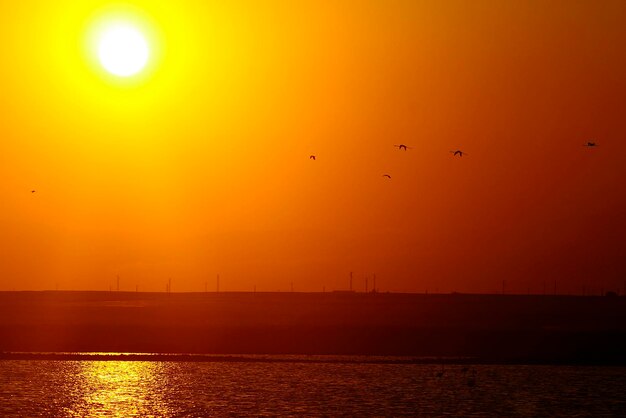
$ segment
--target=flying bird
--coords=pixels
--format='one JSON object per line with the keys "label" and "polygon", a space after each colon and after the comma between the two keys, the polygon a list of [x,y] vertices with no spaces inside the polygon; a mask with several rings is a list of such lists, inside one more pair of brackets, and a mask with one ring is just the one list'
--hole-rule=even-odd
{"label": "flying bird", "polygon": [[316,160],[316,156],[314,155],[310,155],[310,157],[309,158],[313,160]]}
{"label": "flying bird", "polygon": [[391,176],[388,174],[383,174],[382,176],[387,178],[390,179],[391,179]]}
{"label": "flying bird", "polygon": [[598,145],[595,142],[589,141],[587,143],[582,146],[589,147],[595,147]]}
{"label": "flying bird", "polygon": [[398,145],[394,145],[394,147],[396,147],[400,150],[402,150],[407,151],[405,150],[413,148],[411,147],[410,147],[404,144],[400,144]]}
{"label": "flying bird", "polygon": [[468,154],[460,150],[456,150],[454,151],[450,151],[451,154],[452,152],[454,156],[456,156],[463,157],[461,156],[466,155]]}
{"label": "flying bird", "polygon": [[36,190],[31,190],[31,194],[36,192]]}

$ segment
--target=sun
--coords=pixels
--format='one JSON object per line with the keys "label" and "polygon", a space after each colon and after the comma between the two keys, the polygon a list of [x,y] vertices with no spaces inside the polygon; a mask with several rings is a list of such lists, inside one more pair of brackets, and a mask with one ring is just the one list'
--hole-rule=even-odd
{"label": "sun", "polygon": [[100,63],[107,72],[119,77],[130,77],[138,74],[145,68],[150,58],[150,49],[146,38],[139,29],[129,24],[116,24],[104,29],[99,38],[97,48],[97,55]]}

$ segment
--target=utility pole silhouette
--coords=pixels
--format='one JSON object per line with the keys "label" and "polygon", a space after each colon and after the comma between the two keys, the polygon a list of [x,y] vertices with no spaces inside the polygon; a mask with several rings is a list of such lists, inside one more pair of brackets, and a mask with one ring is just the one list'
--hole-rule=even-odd
{"label": "utility pole silhouette", "polygon": [[116,289],[119,293],[120,287],[120,278],[118,274],[117,277],[117,285]]}
{"label": "utility pole silhouette", "polygon": [[220,277],[218,273],[217,275],[216,292],[217,293],[219,293],[220,289]]}
{"label": "utility pole silhouette", "polygon": [[136,285],[136,294],[138,291],[138,285]]}
{"label": "utility pole silhouette", "polygon": [[557,295],[557,282],[558,281],[554,280],[554,295]]}
{"label": "utility pole silhouette", "polygon": [[376,281],[376,274],[374,274],[373,277],[373,292],[375,293],[377,292]]}
{"label": "utility pole silhouette", "polygon": [[352,271],[351,273],[350,271],[350,277],[349,290],[352,291],[353,275]]}
{"label": "utility pole silhouette", "polygon": [[171,281],[172,281],[171,277],[169,278],[168,279],[168,293],[171,293]]}
{"label": "utility pole silhouette", "polygon": [[291,289],[292,294],[294,291],[293,282],[290,283]]}
{"label": "utility pole silhouette", "polygon": [[368,293],[368,278],[369,277],[365,276],[365,293]]}
{"label": "utility pole silhouette", "polygon": [[506,281],[504,280],[502,280],[502,293],[504,296],[505,292],[505,289]]}
{"label": "utility pole silhouette", "polygon": [[208,291],[208,282],[205,281],[204,286],[205,284],[204,289],[205,293],[209,292]]}

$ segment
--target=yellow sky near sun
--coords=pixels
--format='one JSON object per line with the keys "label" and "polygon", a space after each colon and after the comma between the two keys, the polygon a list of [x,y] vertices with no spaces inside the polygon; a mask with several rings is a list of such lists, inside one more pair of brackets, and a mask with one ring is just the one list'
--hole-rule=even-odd
{"label": "yellow sky near sun", "polygon": [[[0,19],[1,57],[0,222],[0,277],[15,277],[21,286],[2,278],[0,287],[104,289],[120,274],[131,289],[161,290],[168,276],[174,277],[177,290],[199,290],[219,272],[227,289],[287,290],[292,280],[300,290],[344,288],[348,271],[377,275],[387,289],[416,291],[425,289],[486,291],[498,287],[503,274],[524,288],[559,274],[576,284],[600,270],[600,280],[615,282],[624,270],[615,262],[625,253],[610,222],[624,210],[625,200],[612,185],[626,176],[617,156],[623,149],[626,62],[623,2],[360,1],[322,2],[90,1],[36,1],[4,5]],[[140,76],[125,81],[106,74],[92,58],[88,40],[94,26],[114,15],[124,16],[145,30],[155,56],[149,69]],[[591,137],[603,145],[591,156],[580,145]],[[450,160],[449,150],[459,148],[468,152],[468,159]],[[400,155],[392,144],[410,144],[415,148]],[[392,173],[392,182],[382,182],[382,173]]]}

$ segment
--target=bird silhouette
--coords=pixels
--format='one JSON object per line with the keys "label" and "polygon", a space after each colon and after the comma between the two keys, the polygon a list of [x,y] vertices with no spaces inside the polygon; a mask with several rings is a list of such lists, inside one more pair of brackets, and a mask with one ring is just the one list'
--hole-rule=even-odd
{"label": "bird silhouette", "polygon": [[314,155],[310,155],[310,157],[309,158],[313,160],[316,160],[316,156]]}
{"label": "bird silhouette", "polygon": [[388,174],[383,174],[382,176],[387,178],[390,179],[391,179],[391,176]]}
{"label": "bird silhouette", "polygon": [[589,141],[587,143],[582,146],[589,147],[595,147],[598,145],[595,142]]}
{"label": "bird silhouette", "polygon": [[410,147],[404,144],[400,144],[398,145],[394,145],[394,147],[396,147],[400,150],[402,150],[407,151],[405,150],[413,148],[411,147]]}
{"label": "bird silhouette", "polygon": [[463,157],[461,156],[466,155],[468,154],[460,150],[456,150],[454,151],[450,151],[451,154],[452,152],[454,156],[456,156]]}
{"label": "bird silhouette", "polygon": [[471,376],[468,377],[467,382],[467,386],[470,387],[475,387],[476,385],[476,372],[473,368]]}
{"label": "bird silhouette", "polygon": [[36,190],[31,190],[31,194],[36,192]]}

